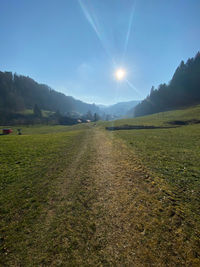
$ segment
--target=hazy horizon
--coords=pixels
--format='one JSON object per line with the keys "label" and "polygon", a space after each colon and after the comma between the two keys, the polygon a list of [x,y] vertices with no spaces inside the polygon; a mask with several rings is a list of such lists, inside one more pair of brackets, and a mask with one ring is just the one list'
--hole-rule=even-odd
{"label": "hazy horizon", "polygon": [[[146,97],[152,86],[156,87],[161,83],[168,83],[180,62],[194,56],[200,49],[200,18],[199,14],[200,2],[196,0],[191,2],[184,0],[175,1],[171,0],[165,2],[157,0],[148,1],[129,0],[123,1],[117,0],[105,1],[73,0],[56,2],[52,0],[37,1],[6,1],[1,1],[0,21],[1,25],[0,32],[1,47],[0,52],[1,61],[0,66],[0,71],[10,71],[30,77],[40,83],[44,83],[58,91],[87,103],[110,105],[120,102],[136,100],[141,100]],[[117,68],[123,68],[127,73],[125,80],[119,81],[113,76]]]}

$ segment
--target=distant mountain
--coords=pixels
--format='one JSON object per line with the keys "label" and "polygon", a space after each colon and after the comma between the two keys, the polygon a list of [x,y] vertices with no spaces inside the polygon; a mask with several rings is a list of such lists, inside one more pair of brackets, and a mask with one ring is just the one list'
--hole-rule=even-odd
{"label": "distant mountain", "polygon": [[176,109],[182,107],[200,104],[200,52],[193,58],[189,58],[185,64],[183,60],[176,70],[169,84],[163,84],[159,85],[158,89],[152,88],[150,94],[140,103],[136,106],[134,112],[135,116],[141,116],[155,113],[169,110]]}
{"label": "distant mountain", "polygon": [[14,74],[11,72],[0,72],[0,113],[5,113],[17,112],[22,111],[26,109],[32,109],[36,103],[40,109],[52,111],[58,111],[63,114],[72,113],[77,113],[84,114],[90,111],[93,113],[100,111],[98,106],[94,104],[88,104],[81,101],[77,100],[70,96],[67,96],[62,93],[56,91],[46,85],[38,83],[31,78],[20,75]]}
{"label": "distant mountain", "polygon": [[130,110],[131,110],[141,101],[130,101],[126,102],[120,102],[113,105],[107,106],[99,105],[100,111],[105,113],[106,114],[111,115],[111,116],[119,118],[122,117],[130,116]]}

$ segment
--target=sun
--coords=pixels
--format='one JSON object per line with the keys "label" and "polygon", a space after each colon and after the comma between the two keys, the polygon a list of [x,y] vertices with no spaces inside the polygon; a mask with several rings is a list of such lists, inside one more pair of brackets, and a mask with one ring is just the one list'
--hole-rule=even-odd
{"label": "sun", "polygon": [[120,68],[116,70],[114,76],[115,74],[115,78],[120,81],[124,79],[126,75],[126,73],[125,69],[121,68]]}

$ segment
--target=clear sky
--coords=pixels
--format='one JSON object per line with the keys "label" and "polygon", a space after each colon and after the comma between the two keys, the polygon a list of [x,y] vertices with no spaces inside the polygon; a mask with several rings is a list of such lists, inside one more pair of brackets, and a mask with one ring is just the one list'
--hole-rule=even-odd
{"label": "clear sky", "polygon": [[[194,56],[200,49],[200,0],[194,0],[0,0],[0,70],[14,72],[31,77],[41,83],[45,83],[58,91],[90,103],[112,104],[120,101],[137,100],[146,97],[153,84],[156,88],[160,83],[169,82],[176,68],[180,62]],[[113,74],[118,67],[123,67],[127,72],[126,79],[120,82],[116,80]]]}

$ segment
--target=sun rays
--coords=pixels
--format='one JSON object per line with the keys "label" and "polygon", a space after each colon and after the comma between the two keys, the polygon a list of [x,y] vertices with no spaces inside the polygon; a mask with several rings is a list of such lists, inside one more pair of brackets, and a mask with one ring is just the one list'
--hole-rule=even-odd
{"label": "sun rays", "polygon": [[[127,72],[125,68],[117,67],[120,65],[115,63],[114,56],[110,50],[109,51],[108,46],[106,43],[105,32],[104,34],[105,29],[103,29],[100,25],[97,17],[89,1],[82,0],[78,0],[83,13],[85,17],[93,29],[97,36],[102,46],[111,60],[112,64],[113,64],[113,68],[115,68],[114,76],[117,81],[125,82],[125,83],[139,95],[141,95],[140,93],[135,87],[127,78]],[[121,61],[123,62],[126,55],[130,38],[132,26],[133,26],[133,20],[135,12],[136,0],[133,0],[132,5],[130,10],[131,10],[130,14],[128,18],[128,25],[124,42],[124,49],[122,49],[121,56]]]}

